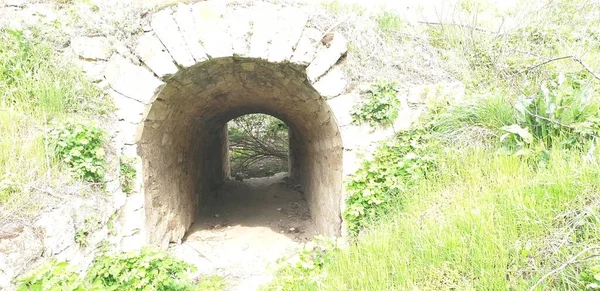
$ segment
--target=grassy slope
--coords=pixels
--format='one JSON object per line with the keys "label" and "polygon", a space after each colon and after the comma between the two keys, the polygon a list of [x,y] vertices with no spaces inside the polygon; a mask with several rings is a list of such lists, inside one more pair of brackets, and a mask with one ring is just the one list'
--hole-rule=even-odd
{"label": "grassy slope", "polygon": [[[351,248],[338,254],[325,270],[328,275],[324,281],[322,290],[448,290],[524,290],[543,274],[556,267],[572,253],[582,249],[585,244],[600,243],[600,220],[598,211],[600,186],[600,168],[597,153],[594,159],[584,163],[581,154],[554,150],[547,168],[537,171],[517,157],[496,154],[492,151],[481,149],[465,149],[451,152],[444,156],[442,172],[434,179],[429,179],[414,190],[411,197],[395,215],[391,215],[386,222],[374,227]],[[566,281],[577,281],[572,269],[559,276]],[[593,206],[597,207],[593,213],[580,212]]]}
{"label": "grassy slope", "polygon": [[66,63],[55,55],[52,47],[35,35],[26,36],[20,31],[0,30],[0,223],[11,217],[23,215],[27,210],[31,210],[40,206],[35,197],[36,188],[52,187],[59,183],[68,183],[69,178],[58,164],[54,162],[47,150],[45,131],[49,120],[61,120],[67,117],[77,116],[85,118],[105,113],[108,108],[102,94],[75,69],[70,63]]}

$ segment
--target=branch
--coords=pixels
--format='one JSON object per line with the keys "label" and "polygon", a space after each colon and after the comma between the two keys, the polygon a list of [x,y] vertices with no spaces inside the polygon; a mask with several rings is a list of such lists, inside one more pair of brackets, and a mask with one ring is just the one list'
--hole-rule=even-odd
{"label": "branch", "polygon": [[418,23],[422,24],[439,26],[443,26],[447,25],[470,29],[475,31],[484,32],[490,34],[496,35],[499,34],[499,33],[481,28],[463,24],[455,23],[449,23],[435,22],[419,21]]}
{"label": "branch", "polygon": [[541,282],[550,276],[559,272],[565,268],[569,265],[575,262],[576,262],[577,258],[589,251],[592,250],[596,249],[600,249],[600,245],[598,245],[594,246],[588,247],[583,250],[574,256],[572,257],[560,266],[541,277],[529,290],[530,291],[534,291]]}
{"label": "branch", "polygon": [[595,79],[600,80],[600,76],[596,73],[586,64],[579,58],[575,56],[571,55],[567,56],[565,56],[553,58],[540,63],[526,69],[518,73],[521,74],[526,73],[534,69],[552,62],[566,59],[570,59],[580,64],[583,68],[585,70],[595,78]]}

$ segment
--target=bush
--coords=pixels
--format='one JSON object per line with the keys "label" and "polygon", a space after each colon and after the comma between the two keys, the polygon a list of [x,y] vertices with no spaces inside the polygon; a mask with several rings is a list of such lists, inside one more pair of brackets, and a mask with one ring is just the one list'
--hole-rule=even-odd
{"label": "bush", "polygon": [[170,257],[166,253],[148,248],[144,248],[140,253],[135,252],[125,253],[117,255],[109,255],[96,258],[86,277],[89,282],[106,287],[106,290],[118,290],[122,291],[135,290],[189,290],[193,287],[187,276],[188,272],[195,270],[195,267],[177,259]]}
{"label": "bush", "polygon": [[215,291],[224,290],[225,284],[221,277],[215,276],[202,277],[199,282],[195,283],[188,279],[187,274],[195,269],[195,267],[180,260],[174,258],[159,250],[144,247],[140,252],[132,252],[113,255],[104,255],[96,258],[86,276],[82,276],[71,266],[66,262],[50,261],[17,280],[18,291],[105,291],[109,290],[130,291],[146,290],[151,291]]}
{"label": "bush", "polygon": [[322,236],[316,236],[313,240],[305,244],[297,252],[298,258],[294,263],[284,262],[285,265],[278,271],[275,280],[266,286],[265,290],[301,290],[314,289],[315,282],[317,282],[324,278],[323,269],[327,263],[330,263],[334,258],[335,253],[339,248],[335,241],[329,238]]}
{"label": "bush", "polygon": [[596,265],[589,268],[588,268],[581,273],[581,279],[586,289],[593,290],[600,290],[600,265]]}
{"label": "bush", "polygon": [[135,183],[137,173],[134,167],[134,163],[136,162],[136,159],[131,157],[122,157],[120,161],[120,182],[122,191],[127,194],[131,194],[133,190]]}
{"label": "bush", "polygon": [[347,207],[343,215],[351,234],[355,235],[366,225],[387,211],[386,206],[393,201],[401,201],[404,195],[419,181],[425,178],[429,172],[435,169],[435,156],[427,144],[430,139],[429,134],[423,130],[414,130],[399,134],[396,139],[382,145],[374,154],[373,158],[364,162],[360,169],[353,174],[347,186],[349,197],[346,202]]}
{"label": "bush", "polygon": [[93,288],[79,276],[79,274],[66,262],[59,262],[55,260],[49,260],[48,262],[21,278],[17,280],[18,291],[71,291],[103,290],[97,287]]}
{"label": "bush", "polygon": [[75,175],[87,181],[95,182],[99,182],[103,180],[105,173],[105,152],[103,146],[105,138],[105,133],[95,123],[86,121],[77,121],[73,119],[68,119],[65,123],[52,122],[52,127],[49,132],[49,139],[56,157],[68,165]]}
{"label": "bush", "polygon": [[368,123],[371,127],[384,126],[392,125],[398,116],[398,111],[401,105],[399,100],[396,95],[399,89],[397,84],[390,82],[380,82],[380,83],[373,85],[371,89],[363,98],[362,102],[353,107],[351,114],[354,123],[359,124]]}

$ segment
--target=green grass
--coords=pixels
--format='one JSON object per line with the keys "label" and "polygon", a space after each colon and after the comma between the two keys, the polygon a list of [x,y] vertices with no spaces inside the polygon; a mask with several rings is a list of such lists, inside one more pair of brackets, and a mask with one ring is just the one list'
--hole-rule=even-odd
{"label": "green grass", "polygon": [[[490,149],[467,148],[458,150],[448,150],[440,164],[441,168],[437,176],[426,180],[415,188],[408,198],[378,224],[361,235],[355,243],[347,249],[336,253],[324,269],[325,277],[317,284],[294,285],[288,290],[526,290],[539,278],[587,246],[600,243],[600,181],[599,152],[594,153],[593,159],[584,161],[584,154],[559,150],[551,151],[550,164],[539,170],[518,157],[498,154]],[[580,264],[568,268],[561,273],[546,280],[547,290],[574,290],[582,287],[577,279]]]}
{"label": "green grass", "polygon": [[110,107],[103,94],[89,82],[73,65],[56,56],[51,46],[35,35],[27,36],[20,31],[0,30],[0,220],[34,206],[31,195],[35,188],[41,186],[52,186],[63,173],[63,169],[47,153],[46,131],[48,120],[61,120],[70,116],[84,118],[105,114]]}

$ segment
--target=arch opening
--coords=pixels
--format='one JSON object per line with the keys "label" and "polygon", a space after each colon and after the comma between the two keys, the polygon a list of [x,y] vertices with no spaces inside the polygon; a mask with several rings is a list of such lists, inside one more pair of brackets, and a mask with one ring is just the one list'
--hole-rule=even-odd
{"label": "arch opening", "polygon": [[284,122],[272,116],[264,114],[249,114],[234,119],[228,122],[229,165],[231,178],[238,181],[242,181],[246,178],[256,178],[273,176],[278,173],[289,172],[289,126]]}
{"label": "arch opening", "polygon": [[145,120],[138,150],[143,162],[147,238],[150,243],[164,245],[179,240],[203,210],[211,207],[211,201],[230,175],[228,147],[227,122],[237,117],[254,113],[268,114],[281,120],[289,126],[290,178],[300,184],[318,233],[329,235],[339,235],[341,226],[342,182],[342,143],[339,129],[334,116],[326,102],[307,80],[304,66],[287,63],[271,63],[259,59],[228,58],[210,60],[180,71],[168,80],[153,102]]}

